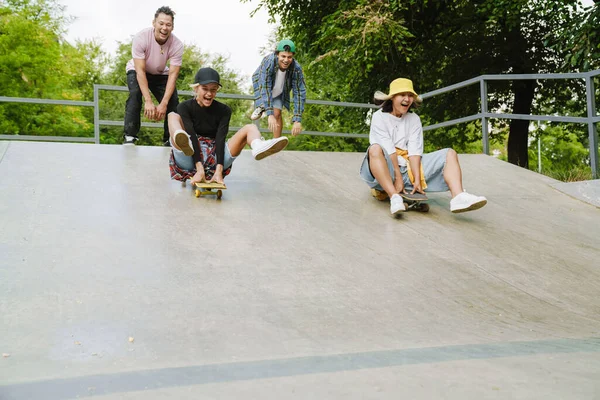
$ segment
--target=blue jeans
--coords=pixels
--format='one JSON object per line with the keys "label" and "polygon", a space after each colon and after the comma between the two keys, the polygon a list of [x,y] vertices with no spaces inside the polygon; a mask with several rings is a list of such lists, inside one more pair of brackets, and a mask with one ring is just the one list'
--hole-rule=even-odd
{"label": "blue jeans", "polygon": [[[193,156],[186,156],[183,152],[172,147],[173,151],[173,155],[177,166],[183,169],[188,171],[192,171],[195,167]],[[236,158],[231,155],[228,144],[227,142],[225,145],[224,153],[223,170],[225,170],[230,167],[231,167]],[[204,159],[206,159],[206,155],[204,155]]]}

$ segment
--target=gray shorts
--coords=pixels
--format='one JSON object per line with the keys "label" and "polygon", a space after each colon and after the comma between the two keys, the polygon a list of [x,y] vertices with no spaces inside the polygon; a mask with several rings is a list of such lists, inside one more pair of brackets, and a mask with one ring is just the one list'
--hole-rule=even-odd
{"label": "gray shorts", "polygon": [[[426,191],[437,192],[448,191],[449,189],[443,177],[443,171],[445,166],[447,153],[449,149],[447,148],[430,153],[423,154],[421,160],[427,185]],[[378,182],[373,176],[370,170],[369,165],[368,148],[360,169],[360,177],[372,188],[384,191]],[[412,190],[413,186],[409,179],[406,167],[401,166],[400,168],[405,188]],[[383,151],[392,180],[396,180],[392,161],[386,151]]]}
{"label": "gray shorts", "polygon": [[274,109],[278,109],[282,110],[283,108],[283,94],[280,95],[272,99],[272,105]]}
{"label": "gray shorts", "polygon": [[[273,109],[278,109],[283,110],[283,93],[278,96],[274,98],[273,97],[271,102]],[[262,103],[259,103],[260,99],[259,99],[255,101],[255,107],[264,106]]]}

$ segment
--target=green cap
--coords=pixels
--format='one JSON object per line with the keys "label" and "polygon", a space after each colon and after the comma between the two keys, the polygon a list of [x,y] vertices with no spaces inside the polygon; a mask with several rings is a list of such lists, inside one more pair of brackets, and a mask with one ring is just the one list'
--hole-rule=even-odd
{"label": "green cap", "polygon": [[289,46],[290,50],[290,52],[294,53],[296,52],[296,48],[294,42],[288,39],[283,39],[285,40],[281,40],[277,45],[276,51],[286,51],[285,48],[285,46]]}

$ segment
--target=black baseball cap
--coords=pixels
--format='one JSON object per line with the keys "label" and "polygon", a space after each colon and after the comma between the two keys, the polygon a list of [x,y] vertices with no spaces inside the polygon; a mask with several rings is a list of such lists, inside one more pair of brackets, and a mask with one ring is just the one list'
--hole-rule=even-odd
{"label": "black baseball cap", "polygon": [[209,67],[205,67],[199,69],[196,74],[194,80],[194,84],[198,84],[203,85],[211,83],[216,83],[220,86],[222,86],[220,83],[220,78],[219,73],[215,70]]}

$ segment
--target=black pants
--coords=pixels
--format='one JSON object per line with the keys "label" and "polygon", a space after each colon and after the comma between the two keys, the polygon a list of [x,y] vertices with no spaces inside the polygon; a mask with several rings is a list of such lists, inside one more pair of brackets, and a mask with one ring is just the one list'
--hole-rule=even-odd
{"label": "black pants", "polygon": [[[142,109],[142,95],[135,71],[129,71],[127,74],[127,83],[129,90],[129,96],[126,102],[124,125],[124,135],[137,137],[140,129],[140,124],[141,118],[140,114]],[[150,91],[155,97],[160,104],[162,100],[165,92],[168,79],[168,75],[154,75],[146,73],[146,77],[148,82],[148,87]],[[171,112],[176,112],[179,102],[176,88],[167,105],[167,114]],[[169,140],[168,119],[165,115],[163,141]]]}

